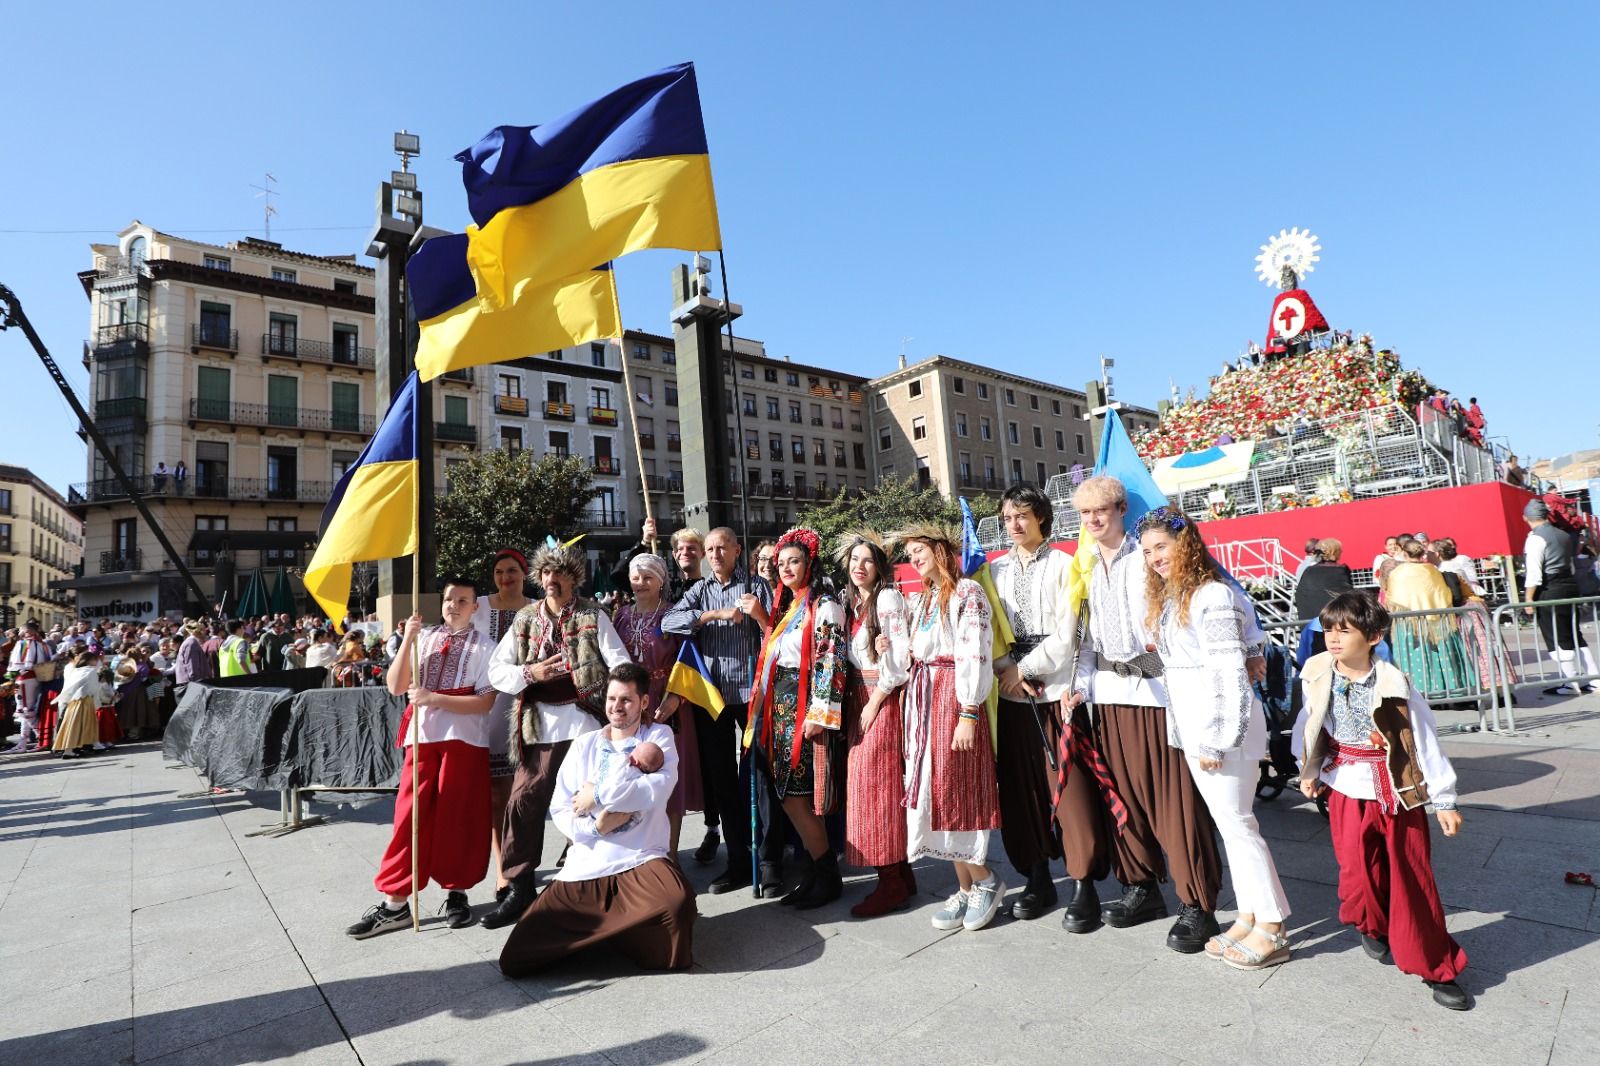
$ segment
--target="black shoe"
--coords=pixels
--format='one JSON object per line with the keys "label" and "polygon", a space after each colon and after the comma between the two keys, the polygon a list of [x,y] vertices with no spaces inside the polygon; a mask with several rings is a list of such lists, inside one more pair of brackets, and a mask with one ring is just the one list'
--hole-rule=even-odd
{"label": "black shoe", "polygon": [[446,916],[448,926],[453,929],[459,929],[473,924],[473,919],[467,893],[459,891],[450,891],[441,912]]}
{"label": "black shoe", "polygon": [[1386,940],[1362,933],[1360,937],[1363,950],[1367,957],[1382,962],[1389,953],[1389,946]]}
{"label": "black shoe", "polygon": [[782,864],[777,862],[760,862],[758,882],[761,898],[774,898],[782,895],[784,879],[783,875]]}
{"label": "black shoe", "polygon": [[411,912],[409,906],[404,905],[398,910],[392,910],[381,903],[368,909],[358,922],[348,927],[345,934],[354,939],[365,939],[411,925]]}
{"label": "black shoe", "polygon": [[820,857],[812,860],[812,877],[810,887],[795,900],[793,905],[797,911],[816,909],[839,899],[842,894],[842,879],[838,868],[837,857],[831,847]]}
{"label": "black shoe", "polygon": [[817,863],[803,849],[800,849],[798,865],[801,872],[801,876],[795,888],[780,898],[779,903],[786,906],[794,906],[811,891],[815,883],[817,875]]}
{"label": "black shoe", "polygon": [[514,882],[504,899],[499,902],[496,907],[479,919],[479,923],[482,927],[492,930],[515,924],[537,897],[537,890],[532,884],[524,885]]}
{"label": "black shoe", "polygon": [[1101,911],[1101,919],[1112,928],[1126,928],[1167,917],[1167,906],[1154,880],[1125,885],[1121,898],[1105,905]]}
{"label": "black shoe", "polygon": [[710,894],[721,894],[751,886],[752,880],[752,867],[750,853],[730,851],[728,867],[719,876],[712,880],[708,888]]}
{"label": "black shoe", "polygon": [[1197,954],[1203,951],[1210,938],[1220,933],[1220,928],[1212,912],[1204,910],[1197,904],[1183,904],[1180,909],[1180,915],[1170,930],[1167,939],[1167,948],[1182,954]]}
{"label": "black shoe", "polygon": [[503,903],[513,887],[509,883],[496,889],[495,896],[495,900],[496,904]]}
{"label": "black shoe", "polygon": [[709,827],[704,838],[693,854],[694,861],[701,865],[710,865],[714,860],[721,842],[718,829]]}
{"label": "black shoe", "polygon": [[1048,863],[1039,863],[1030,871],[1023,891],[1012,904],[1011,915],[1016,920],[1031,920],[1042,916],[1057,904],[1058,896]]}
{"label": "black shoe", "polygon": [[1454,981],[1435,982],[1424,980],[1431,989],[1434,1001],[1438,1004],[1451,1010],[1462,1011],[1471,1010],[1474,1005],[1472,997]]}
{"label": "black shoe", "polygon": [[1101,906],[1095,882],[1086,878],[1076,882],[1074,894],[1066,909],[1062,924],[1064,929],[1070,933],[1080,934],[1094,931],[1101,923]]}

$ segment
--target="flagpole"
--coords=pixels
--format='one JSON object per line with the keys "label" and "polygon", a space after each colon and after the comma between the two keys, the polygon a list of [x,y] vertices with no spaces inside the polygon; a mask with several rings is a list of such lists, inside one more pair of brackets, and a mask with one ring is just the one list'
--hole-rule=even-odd
{"label": "flagpole", "polygon": [[[654,524],[650,487],[648,483],[641,435],[638,423],[625,336],[618,339],[628,417],[632,431],[641,482],[642,496],[645,522]],[[653,535],[648,542],[649,552],[657,554],[657,540]],[[620,326],[621,320],[619,307],[618,320]]]}

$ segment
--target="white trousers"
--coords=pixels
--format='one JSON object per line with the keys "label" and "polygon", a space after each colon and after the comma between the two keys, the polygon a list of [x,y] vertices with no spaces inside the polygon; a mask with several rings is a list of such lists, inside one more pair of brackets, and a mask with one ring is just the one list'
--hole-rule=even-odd
{"label": "white trousers", "polygon": [[1221,837],[1239,912],[1253,914],[1258,921],[1281,922],[1289,915],[1290,910],[1271,855],[1261,834],[1253,810],[1255,786],[1259,775],[1256,761],[1246,759],[1239,750],[1225,753],[1221,767],[1214,771],[1203,771],[1196,756],[1187,755],[1193,779],[1212,816]]}
{"label": "white trousers", "polygon": [[40,684],[35,678],[16,682],[17,695],[16,702],[17,720],[21,730],[19,743],[26,744],[31,738],[35,739],[39,736],[37,725],[38,713],[35,707]]}

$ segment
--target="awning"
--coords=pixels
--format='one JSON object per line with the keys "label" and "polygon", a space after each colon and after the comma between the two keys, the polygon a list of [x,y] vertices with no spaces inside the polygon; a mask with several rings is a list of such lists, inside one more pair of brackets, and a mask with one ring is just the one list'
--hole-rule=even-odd
{"label": "awning", "polygon": [[197,530],[192,535],[188,545],[188,551],[216,551],[226,548],[233,551],[260,550],[294,550],[312,547],[317,539],[317,531],[307,530]]}

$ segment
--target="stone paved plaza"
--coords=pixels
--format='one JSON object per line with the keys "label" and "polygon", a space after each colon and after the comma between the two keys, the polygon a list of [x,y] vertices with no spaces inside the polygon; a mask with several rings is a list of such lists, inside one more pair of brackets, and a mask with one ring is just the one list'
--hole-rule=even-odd
{"label": "stone paved plaza", "polygon": [[[335,822],[278,839],[245,835],[276,818],[276,795],[179,800],[202,785],[190,770],[166,766],[156,744],[134,745],[86,762],[11,756],[0,770],[0,1063],[32,1066],[261,1063],[471,1066],[517,1063],[813,1063],[1378,1064],[1584,1064],[1600,1061],[1596,891],[1563,884],[1566,870],[1600,871],[1600,698],[1524,698],[1517,736],[1456,734],[1445,741],[1461,775],[1465,829],[1454,841],[1435,834],[1435,859],[1452,930],[1472,959],[1462,982],[1480,1001],[1468,1015],[1437,1008],[1420,982],[1370,960],[1336,917],[1335,872],[1325,824],[1314,807],[1288,795],[1259,809],[1293,907],[1294,962],[1258,975],[1164,949],[1165,924],[1074,937],[1061,930],[1059,912],[1030,924],[1002,918],[980,934],[934,932],[927,919],[954,884],[948,864],[920,864],[921,895],[914,911],[864,923],[848,917],[859,883],[836,905],[804,915],[738,894],[701,897],[692,972],[641,975],[611,956],[585,958],[539,980],[506,981],[494,963],[506,931],[448,930],[440,922],[358,943],[341,932],[374,898],[370,880],[387,836],[391,800],[336,812]],[[688,864],[700,888],[717,870]],[[429,890],[423,902],[432,915],[443,895]],[[691,815],[684,839],[698,842],[698,820]]]}

